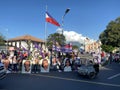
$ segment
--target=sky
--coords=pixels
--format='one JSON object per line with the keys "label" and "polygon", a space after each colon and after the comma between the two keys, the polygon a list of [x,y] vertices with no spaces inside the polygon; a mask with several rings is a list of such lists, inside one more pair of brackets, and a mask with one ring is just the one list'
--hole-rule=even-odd
{"label": "sky", "polygon": [[62,17],[64,14],[66,9],[70,7],[70,11],[65,15],[64,20],[64,24],[62,28],[64,28],[65,33],[68,32],[70,32],[67,36],[73,32],[75,36],[71,36],[72,40],[73,40],[79,37],[77,36],[83,37],[87,37],[91,39],[98,40],[99,38],[100,33],[103,32],[110,21],[114,20],[120,16],[120,0],[0,0],[0,31],[5,37],[9,39],[11,38],[15,38],[15,37],[24,35],[28,34],[44,40],[45,38],[45,30],[47,30],[47,36],[50,34],[54,33],[60,28],[50,23],[47,23],[46,25],[45,17],[46,7],[47,5],[47,10],[52,17],[56,19],[59,23],[61,26],[62,22]]}

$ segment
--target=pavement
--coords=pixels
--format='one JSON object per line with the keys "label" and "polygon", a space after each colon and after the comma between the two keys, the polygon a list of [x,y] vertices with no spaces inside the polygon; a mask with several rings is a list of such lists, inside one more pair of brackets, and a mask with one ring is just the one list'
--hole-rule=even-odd
{"label": "pavement", "polygon": [[120,90],[120,64],[112,62],[114,63],[107,65],[103,67],[100,67],[100,71],[96,78],[94,79],[90,79],[86,77],[82,77],[78,75],[78,73],[74,71],[72,72],[53,72],[47,73],[29,74],[13,73],[9,73],[6,78],[0,81],[0,90],[87,90],[91,89],[104,90]]}

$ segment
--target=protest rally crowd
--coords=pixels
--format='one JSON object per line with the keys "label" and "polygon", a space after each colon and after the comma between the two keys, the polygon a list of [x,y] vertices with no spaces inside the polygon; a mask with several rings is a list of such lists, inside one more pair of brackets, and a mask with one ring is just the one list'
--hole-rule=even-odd
{"label": "protest rally crowd", "polygon": [[[68,53],[66,53],[63,55],[59,52],[57,52],[57,54],[49,52],[48,50],[48,52],[44,50],[40,53],[36,51],[29,53],[26,51],[12,50],[5,53],[2,51],[0,51],[0,62],[2,62],[5,66],[6,71],[7,69],[7,73],[32,73],[49,72],[53,71],[64,72],[77,71],[78,69],[81,65],[82,64],[87,62],[91,60],[82,61],[82,59],[80,55],[84,54],[86,52],[82,52],[82,54],[79,50],[77,53],[73,51]],[[114,62],[112,61],[119,62],[120,62],[120,54],[115,54],[109,53],[111,54],[106,54],[105,52],[97,53],[93,52],[95,53],[88,53],[94,58],[91,61],[98,64],[102,64],[104,62],[109,61],[109,63]]]}

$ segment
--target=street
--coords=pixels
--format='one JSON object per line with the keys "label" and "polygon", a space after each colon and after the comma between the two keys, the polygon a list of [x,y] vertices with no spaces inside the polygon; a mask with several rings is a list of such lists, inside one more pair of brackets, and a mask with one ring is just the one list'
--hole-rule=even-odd
{"label": "street", "polygon": [[116,63],[111,63],[113,64],[107,65],[104,67],[100,67],[100,72],[96,78],[94,79],[88,79],[87,77],[83,77],[79,76],[77,72],[54,72],[46,73],[32,74],[28,74],[12,73],[8,74],[6,78],[0,81],[0,90],[87,90],[91,89],[103,90],[120,90],[120,64]]}
{"label": "street", "polygon": [[120,0],[68,0],[20,0],[0,0],[0,54],[0,90],[120,90],[120,12],[118,12],[120,8]]}

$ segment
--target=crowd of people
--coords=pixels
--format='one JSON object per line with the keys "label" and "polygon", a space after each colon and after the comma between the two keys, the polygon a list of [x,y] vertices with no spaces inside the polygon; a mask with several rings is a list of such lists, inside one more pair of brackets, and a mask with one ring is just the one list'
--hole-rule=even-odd
{"label": "crowd of people", "polygon": [[120,53],[111,53],[113,52],[108,53],[102,52],[101,55],[101,62],[107,61],[109,65],[110,64],[113,62],[120,63]]}
{"label": "crowd of people", "polygon": [[[68,53],[65,53],[65,55],[62,55],[58,53],[57,56],[55,53],[51,53],[48,51],[49,52],[43,51],[43,53],[42,54],[36,53],[32,54],[32,51],[30,55],[27,51],[11,50],[6,53],[5,54],[2,50],[0,53],[0,62],[4,63],[5,67],[5,69],[6,69],[8,73],[15,73],[19,72],[24,73],[32,73],[49,72],[53,71],[64,72],[77,71],[78,69],[81,65],[83,63],[79,54],[77,53],[72,52]],[[119,54],[115,54],[109,53],[111,54],[106,54],[103,52],[100,54],[92,53],[91,56],[93,57],[92,62],[100,64],[104,61],[109,61],[110,63],[114,61],[116,62],[120,62],[120,56]],[[31,58],[29,57],[32,56]],[[83,52],[82,54],[84,54]]]}
{"label": "crowd of people", "polygon": [[63,72],[61,71],[67,72],[75,70],[77,70],[77,68],[80,63],[80,58],[72,52],[73,53],[67,53],[64,55],[57,54],[57,56],[54,52],[54,54],[49,52],[48,50],[48,52],[44,51],[43,52],[42,54],[37,53],[37,52],[33,54],[32,55],[32,51],[30,55],[27,51],[25,51],[11,50],[6,53],[5,54],[2,50],[0,53],[0,62],[4,63],[5,67],[5,69],[9,72],[7,73],[11,72],[16,73],[16,72],[27,73],[34,73],[45,72],[56,71]]}

